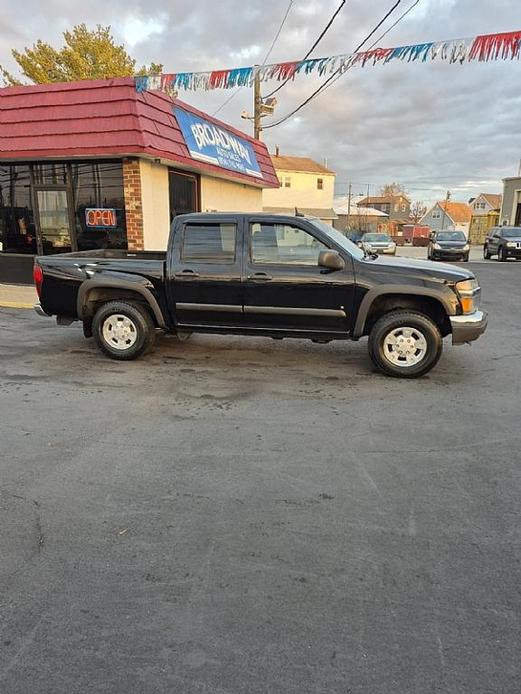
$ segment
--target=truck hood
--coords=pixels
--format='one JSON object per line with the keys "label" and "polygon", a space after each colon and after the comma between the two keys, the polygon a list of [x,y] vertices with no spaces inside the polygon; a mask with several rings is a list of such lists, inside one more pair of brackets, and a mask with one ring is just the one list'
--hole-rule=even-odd
{"label": "truck hood", "polygon": [[406,277],[424,279],[430,279],[438,282],[442,281],[453,283],[468,279],[474,278],[474,274],[470,271],[457,266],[425,260],[416,259],[401,257],[391,257],[379,256],[375,259],[365,259],[361,261],[368,270],[373,267],[376,272],[387,272],[396,280],[396,275],[401,275],[406,279]]}

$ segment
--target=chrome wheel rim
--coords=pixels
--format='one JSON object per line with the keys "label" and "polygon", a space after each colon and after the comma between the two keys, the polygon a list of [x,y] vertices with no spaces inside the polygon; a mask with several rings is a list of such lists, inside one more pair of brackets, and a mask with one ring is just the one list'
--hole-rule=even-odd
{"label": "chrome wheel rim", "polygon": [[137,342],[137,329],[135,324],[129,317],[122,314],[114,314],[105,319],[102,328],[102,334],[105,341],[110,347],[121,351],[130,349]]}
{"label": "chrome wheel rim", "polygon": [[383,343],[383,353],[385,357],[393,366],[404,367],[411,367],[420,363],[426,356],[428,347],[426,337],[419,329],[412,327],[405,326],[392,329],[385,337]]}

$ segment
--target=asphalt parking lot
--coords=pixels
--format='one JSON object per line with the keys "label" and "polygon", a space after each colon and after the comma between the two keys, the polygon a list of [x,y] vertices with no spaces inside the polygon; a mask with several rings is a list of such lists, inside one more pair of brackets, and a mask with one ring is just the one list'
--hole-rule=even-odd
{"label": "asphalt parking lot", "polygon": [[447,347],[437,368],[419,381],[392,380],[373,371],[364,342],[318,345],[302,341],[196,336],[184,343],[164,337],[153,354],[136,363],[118,363],[102,357],[76,326],[61,328],[29,311],[0,308],[0,693],[5,694],[196,694],[413,693],[518,694],[521,686],[521,426],[520,312],[521,262],[465,264],[479,275],[490,316],[489,330],[474,346]]}

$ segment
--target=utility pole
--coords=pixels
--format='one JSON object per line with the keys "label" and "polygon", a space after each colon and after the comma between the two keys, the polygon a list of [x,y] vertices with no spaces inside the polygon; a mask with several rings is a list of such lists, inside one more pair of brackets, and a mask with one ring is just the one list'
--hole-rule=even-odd
{"label": "utility pole", "polygon": [[448,190],[446,194],[445,205],[443,211],[441,230],[442,231],[444,230],[444,226],[448,202],[450,201],[451,196],[451,192]]}
{"label": "utility pole", "polygon": [[352,185],[353,184],[349,183],[348,190],[347,214],[346,226],[346,230],[349,230],[350,224],[351,201],[352,193]]}
{"label": "utility pole", "polygon": [[261,109],[262,103],[260,81],[260,76],[258,66],[255,66],[254,87],[254,115],[253,119],[254,127],[254,138],[259,141],[262,128],[261,127]]}

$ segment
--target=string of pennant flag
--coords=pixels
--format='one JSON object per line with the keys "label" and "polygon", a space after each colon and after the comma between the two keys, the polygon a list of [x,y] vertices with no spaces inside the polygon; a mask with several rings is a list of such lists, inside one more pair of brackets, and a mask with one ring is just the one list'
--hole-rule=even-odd
{"label": "string of pennant flag", "polygon": [[324,76],[334,72],[341,73],[354,66],[385,64],[398,60],[406,62],[442,60],[452,64],[476,61],[482,62],[519,59],[521,52],[521,31],[484,35],[478,37],[431,42],[388,48],[379,48],[348,54],[255,66],[199,72],[183,72],[141,76],[135,76],[135,85],[138,92],[158,90],[163,91],[230,89],[244,86],[251,87],[257,74],[261,82],[288,80],[302,74]]}

